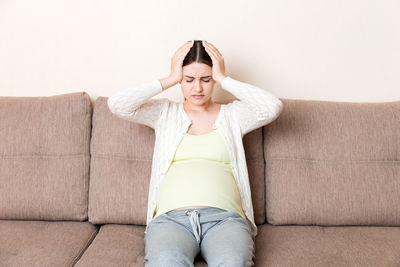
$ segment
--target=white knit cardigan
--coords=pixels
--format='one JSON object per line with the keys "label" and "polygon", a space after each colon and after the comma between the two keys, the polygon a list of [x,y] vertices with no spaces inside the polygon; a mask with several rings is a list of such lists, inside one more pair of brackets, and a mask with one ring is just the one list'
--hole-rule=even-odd
{"label": "white knit cardigan", "polygon": [[[147,216],[145,234],[147,233],[147,227],[153,217],[156,204],[158,188],[172,161],[175,152],[180,142],[185,135],[192,121],[183,108],[183,103],[172,101],[167,98],[150,98],[164,91],[159,80],[154,80],[137,86],[123,89],[108,98],[107,103],[111,112],[121,118],[153,128],[155,132],[155,144],[152,161],[152,167],[148,197]],[[267,91],[246,83],[238,81],[228,76],[221,81],[221,87],[239,99],[227,104],[221,104],[221,108],[217,118],[212,128],[218,128],[228,147],[232,161],[232,169],[240,194],[244,212],[252,228],[253,235],[257,236],[257,227],[255,223],[245,153],[242,141],[244,135],[275,120],[282,111],[283,103],[276,97]]]}

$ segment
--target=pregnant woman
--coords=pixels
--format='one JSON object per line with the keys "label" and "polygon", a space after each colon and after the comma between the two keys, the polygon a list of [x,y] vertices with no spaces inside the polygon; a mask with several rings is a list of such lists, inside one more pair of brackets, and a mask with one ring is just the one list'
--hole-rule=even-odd
{"label": "pregnant woman", "polygon": [[[155,130],[155,141],[149,190],[145,236],[145,266],[194,266],[194,259],[200,253],[209,266],[254,266],[254,239],[257,234],[257,227],[255,223],[246,160],[242,140],[244,135],[275,120],[284,106],[279,99],[267,91],[252,85],[234,79],[225,73],[224,58],[216,47],[208,41],[188,41],[173,54],[170,76],[121,90],[107,99],[108,106],[111,112],[121,118],[149,126]],[[239,99],[227,104],[217,104],[211,99],[215,83],[219,83],[222,87]],[[177,84],[180,84],[185,100],[183,104],[164,98],[150,98]]]}

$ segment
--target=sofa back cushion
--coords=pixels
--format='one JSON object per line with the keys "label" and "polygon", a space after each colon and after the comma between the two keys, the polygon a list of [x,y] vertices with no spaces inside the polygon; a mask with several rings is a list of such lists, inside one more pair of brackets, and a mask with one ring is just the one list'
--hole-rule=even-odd
{"label": "sofa back cushion", "polygon": [[0,202],[0,219],[53,220],[87,220],[89,169],[90,156],[89,151],[92,109],[89,96],[85,91],[46,97],[0,97]]}
{"label": "sofa back cushion", "polygon": [[286,224],[321,225],[400,225],[400,101],[375,103],[336,102],[326,101],[282,99],[285,109],[274,122],[264,127],[264,150],[266,162],[266,214],[268,223],[276,225]]}
{"label": "sofa back cushion", "polygon": [[[147,126],[119,118],[110,112],[107,105],[107,98],[99,96],[95,102],[93,116],[93,124],[91,144],[91,151],[89,205],[89,221],[96,224],[103,224],[110,223],[146,225],[146,219],[148,195],[155,138],[154,130]],[[262,144],[262,127],[248,134],[243,138],[245,151],[248,158],[247,164],[252,190],[253,203],[256,223],[260,224],[265,222],[264,162]]]}

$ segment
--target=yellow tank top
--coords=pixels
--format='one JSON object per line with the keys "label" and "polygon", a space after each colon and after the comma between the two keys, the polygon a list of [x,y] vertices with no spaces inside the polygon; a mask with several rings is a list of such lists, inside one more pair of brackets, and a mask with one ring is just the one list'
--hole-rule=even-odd
{"label": "yellow tank top", "polygon": [[177,148],[175,152],[173,160],[165,176],[161,182],[157,195],[156,213],[153,219],[162,214],[174,209],[187,206],[208,206],[220,208],[226,210],[234,210],[246,220],[241,204],[240,194],[232,172],[232,167],[229,152],[224,141],[217,128],[213,131],[202,135],[193,135],[186,133]]}

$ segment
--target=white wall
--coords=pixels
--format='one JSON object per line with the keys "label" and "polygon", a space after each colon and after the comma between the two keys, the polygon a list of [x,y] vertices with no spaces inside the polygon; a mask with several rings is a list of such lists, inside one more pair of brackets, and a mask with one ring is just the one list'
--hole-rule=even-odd
{"label": "white wall", "polygon": [[[400,1],[396,0],[297,0],[249,0],[245,1],[187,0],[150,1],[52,0],[0,0],[0,96],[47,96],[79,91],[86,91],[94,101],[98,96],[109,96],[120,89],[167,76],[169,74],[171,57],[179,46],[191,39],[204,39],[214,44],[224,56],[227,74],[233,78],[261,87],[282,98],[363,102],[383,102],[400,100],[400,15]],[[156,96],[183,100],[179,84]],[[235,97],[216,85],[214,99],[218,102],[228,102]]]}

